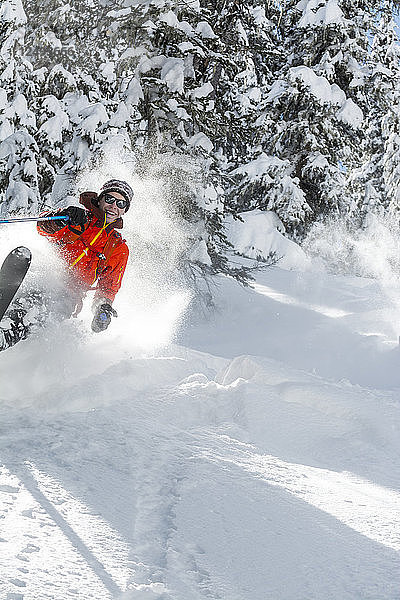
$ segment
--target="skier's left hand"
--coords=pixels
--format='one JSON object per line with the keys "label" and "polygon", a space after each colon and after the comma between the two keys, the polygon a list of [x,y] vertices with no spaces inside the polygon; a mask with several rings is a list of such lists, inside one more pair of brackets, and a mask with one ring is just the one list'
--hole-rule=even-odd
{"label": "skier's left hand", "polygon": [[106,303],[102,303],[96,307],[93,320],[91,325],[93,332],[100,332],[105,330],[109,325],[111,321],[111,317],[116,317],[118,316],[116,311],[110,304]]}

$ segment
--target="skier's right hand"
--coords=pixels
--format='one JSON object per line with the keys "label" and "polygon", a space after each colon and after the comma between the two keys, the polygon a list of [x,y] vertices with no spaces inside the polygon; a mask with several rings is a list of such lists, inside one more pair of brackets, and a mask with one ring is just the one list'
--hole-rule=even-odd
{"label": "skier's right hand", "polygon": [[109,325],[111,321],[111,317],[117,317],[117,312],[109,303],[105,302],[96,307],[94,311],[94,317],[91,325],[93,332],[100,332],[105,330]]}
{"label": "skier's right hand", "polygon": [[68,222],[69,225],[76,225],[83,226],[87,221],[87,216],[86,211],[82,208],[74,206],[69,206],[58,214],[65,216],[64,215],[69,217]]}

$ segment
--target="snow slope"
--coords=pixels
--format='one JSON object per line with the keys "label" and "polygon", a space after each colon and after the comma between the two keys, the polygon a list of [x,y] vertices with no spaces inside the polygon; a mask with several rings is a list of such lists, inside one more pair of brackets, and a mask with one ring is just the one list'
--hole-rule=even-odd
{"label": "snow slope", "polygon": [[253,288],[243,288],[231,280],[220,277],[215,290],[217,311],[204,316],[188,310],[173,343],[168,343],[188,300],[181,291],[147,310],[122,296],[120,316],[109,331],[95,337],[82,320],[62,324],[57,333],[49,329],[0,355],[1,470],[0,475],[0,600],[90,599],[163,600],[398,600],[400,596],[400,446],[398,314],[384,289],[374,280],[284,270],[274,267],[259,273]]}

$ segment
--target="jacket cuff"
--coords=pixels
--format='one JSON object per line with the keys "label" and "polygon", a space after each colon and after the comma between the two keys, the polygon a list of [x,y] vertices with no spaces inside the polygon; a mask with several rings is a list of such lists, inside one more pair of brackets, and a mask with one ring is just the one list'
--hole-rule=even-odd
{"label": "jacket cuff", "polygon": [[91,308],[93,313],[96,313],[97,310],[100,305],[105,304],[109,304],[111,307],[113,301],[103,296],[95,296],[92,303],[92,307]]}

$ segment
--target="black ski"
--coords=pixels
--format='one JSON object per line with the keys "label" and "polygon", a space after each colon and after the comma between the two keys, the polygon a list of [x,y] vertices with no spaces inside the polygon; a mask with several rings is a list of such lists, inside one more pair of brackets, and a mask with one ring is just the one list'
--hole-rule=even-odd
{"label": "black ski", "polygon": [[5,259],[0,269],[0,320],[2,319],[10,304],[18,290],[30,266],[32,256],[30,250],[24,246],[20,246],[10,252]]}

